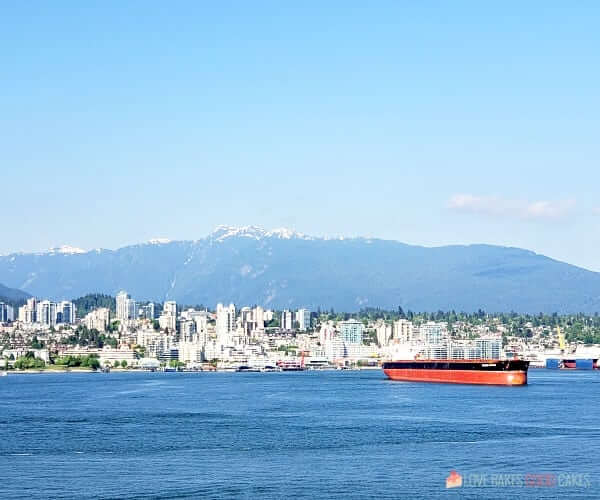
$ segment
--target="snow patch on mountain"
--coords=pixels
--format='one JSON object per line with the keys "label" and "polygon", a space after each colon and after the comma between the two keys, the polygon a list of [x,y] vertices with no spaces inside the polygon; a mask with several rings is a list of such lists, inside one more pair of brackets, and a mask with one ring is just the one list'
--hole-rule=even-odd
{"label": "snow patch on mountain", "polygon": [[67,255],[80,254],[84,254],[88,252],[86,250],[68,245],[63,245],[59,247],[50,248],[46,253],[51,254],[63,254]]}
{"label": "snow patch on mountain", "polygon": [[311,240],[315,238],[288,228],[278,228],[268,231],[258,226],[253,225],[240,227],[223,225],[219,225],[215,229],[209,236],[210,240],[221,242],[229,238],[238,237],[242,237],[260,240],[267,238],[292,239],[298,239]]}

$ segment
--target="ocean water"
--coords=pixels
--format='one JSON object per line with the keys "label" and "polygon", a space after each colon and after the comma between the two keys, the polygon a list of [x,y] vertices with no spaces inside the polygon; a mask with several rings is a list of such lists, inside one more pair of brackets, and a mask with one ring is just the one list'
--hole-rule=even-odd
{"label": "ocean water", "polygon": [[[530,385],[523,387],[489,387],[392,382],[379,371],[342,371],[287,373],[144,373],[13,375],[0,378],[0,498],[135,498],[144,499],[199,498],[600,498],[600,372],[561,372],[530,369]],[[447,490],[444,480],[452,469],[463,475],[463,487]]]}

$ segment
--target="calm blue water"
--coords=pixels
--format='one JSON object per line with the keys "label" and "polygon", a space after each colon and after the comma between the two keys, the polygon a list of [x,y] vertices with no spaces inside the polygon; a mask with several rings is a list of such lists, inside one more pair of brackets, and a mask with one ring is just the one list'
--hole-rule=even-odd
{"label": "calm blue water", "polygon": [[[389,382],[380,371],[242,374],[208,373],[193,374],[157,373],[12,375],[0,378],[0,495],[4,498],[278,498],[290,497],[309,498],[511,498],[600,498],[600,372],[557,372],[532,369],[527,387],[487,387]],[[494,487],[492,474],[544,474],[585,473],[590,483],[579,487]],[[466,477],[485,477],[486,486],[445,490],[444,479],[453,468]]]}

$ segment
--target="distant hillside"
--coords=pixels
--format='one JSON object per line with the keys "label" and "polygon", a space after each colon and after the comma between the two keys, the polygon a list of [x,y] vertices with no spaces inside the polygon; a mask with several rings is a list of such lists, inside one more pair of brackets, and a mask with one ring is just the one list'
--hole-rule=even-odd
{"label": "distant hillside", "polygon": [[22,305],[27,299],[30,295],[20,290],[7,287],[7,286],[0,284],[0,302],[8,303],[16,307]]}
{"label": "distant hillside", "polygon": [[76,307],[76,311],[77,317],[81,318],[93,310],[99,308],[108,308],[112,313],[116,313],[116,302],[115,297],[104,294],[88,294],[72,301]]}
{"label": "distant hillside", "polygon": [[429,248],[376,239],[329,239],[315,238],[285,230],[267,232],[256,227],[239,228],[221,227],[207,237],[196,241],[155,241],[114,250],[75,251],[69,247],[38,254],[16,254],[0,257],[0,281],[38,296],[65,300],[81,296],[91,291],[113,295],[123,288],[138,300],[176,300],[181,303],[213,305],[220,301],[245,305],[259,304],[276,308],[318,307],[352,311],[368,306],[421,311],[441,310],[543,312],[600,312],[600,274],[548,258],[526,250],[486,245],[452,246]]}

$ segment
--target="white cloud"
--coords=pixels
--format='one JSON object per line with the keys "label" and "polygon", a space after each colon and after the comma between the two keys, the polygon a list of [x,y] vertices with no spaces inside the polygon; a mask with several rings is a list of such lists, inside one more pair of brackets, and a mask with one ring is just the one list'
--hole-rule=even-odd
{"label": "white cloud", "polygon": [[451,197],[449,204],[449,208],[459,211],[495,216],[514,217],[525,219],[555,219],[563,217],[569,214],[575,206],[576,202],[573,200],[548,200],[532,201],[509,199],[493,196],[477,196],[469,194],[458,194]]}
{"label": "white cloud", "polygon": [[593,209],[593,214],[596,215],[600,215],[600,207],[597,207]]}

